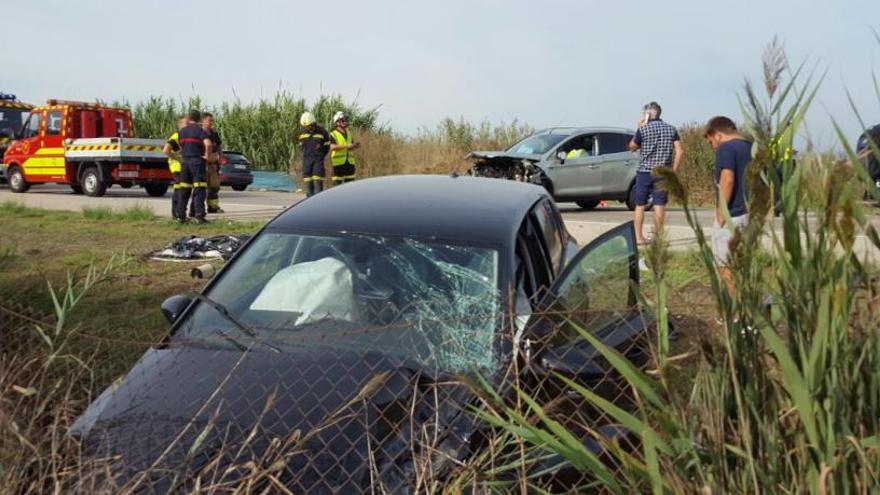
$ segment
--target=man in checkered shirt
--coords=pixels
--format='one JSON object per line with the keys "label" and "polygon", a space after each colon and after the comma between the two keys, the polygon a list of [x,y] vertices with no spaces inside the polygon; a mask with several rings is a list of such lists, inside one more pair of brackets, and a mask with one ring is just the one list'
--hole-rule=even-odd
{"label": "man in checkered shirt", "polygon": [[637,170],[634,188],[635,206],[634,220],[637,242],[643,245],[650,241],[643,236],[644,213],[649,197],[653,197],[654,232],[659,232],[664,223],[668,196],[662,185],[662,180],[654,176],[652,172],[658,167],[672,167],[674,172],[678,172],[684,153],[680,138],[676,128],[660,120],[662,109],[658,103],[652,102],[644,107],[645,113],[629,146],[631,152],[641,151],[641,159]]}

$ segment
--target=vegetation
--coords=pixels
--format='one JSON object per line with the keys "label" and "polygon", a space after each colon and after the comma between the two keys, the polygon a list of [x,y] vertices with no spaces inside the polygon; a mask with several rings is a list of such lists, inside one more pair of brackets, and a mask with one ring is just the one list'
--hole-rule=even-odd
{"label": "vegetation", "polygon": [[[689,205],[689,192],[674,175],[668,176],[671,191],[682,203],[697,235],[699,254],[723,328],[698,348],[698,360],[682,369],[663,346],[664,334],[661,324],[652,373],[640,372],[582,328],[583,337],[593,343],[628,383],[636,409],[623,410],[588,389],[571,384],[585,400],[629,430],[634,438],[629,447],[613,441],[594,431],[592,437],[609,454],[602,460],[542,412],[544,406],[530,400],[527,415],[510,409],[495,420],[539,452],[553,451],[606,483],[605,490],[618,493],[876,493],[880,486],[880,298],[876,272],[857,251],[855,234],[864,232],[873,248],[880,248],[880,238],[861,210],[866,177],[855,156],[831,163],[822,155],[807,155],[800,160],[813,160],[812,167],[795,167],[791,150],[818,83],[797,87],[798,69],[786,83],[781,79],[787,68],[782,48],[774,44],[765,55],[765,99],[760,99],[751,84],[746,86],[744,102],[746,128],[756,145],[748,179],[750,192],[750,225],[733,237],[731,262],[735,292],[729,293],[715,265],[712,253]],[[661,315],[665,305],[666,249],[658,240],[647,256],[654,275],[654,306]],[[781,199],[782,232],[770,234],[768,250],[761,250],[767,216],[777,191]],[[823,193],[806,202],[809,188],[805,170],[820,174]],[[676,381],[682,373],[693,377],[682,391]]]}
{"label": "vegetation", "polygon": [[[493,124],[487,121],[474,124],[463,119],[446,118],[433,128],[422,128],[410,135],[399,132],[380,122],[379,107],[364,109],[355,101],[345,101],[341,96],[322,96],[311,102],[282,90],[271,97],[246,104],[238,100],[209,106],[198,96],[183,100],[153,96],[137,103],[119,102],[114,104],[131,107],[137,136],[164,139],[173,132],[177,116],[192,108],[212,111],[226,147],[244,152],[259,170],[287,171],[298,176],[301,165],[294,136],[300,114],[307,110],[314,112],[320,123],[329,129],[333,113],[340,109],[349,113],[357,140],[363,144],[358,154],[360,176],[367,177],[396,174],[466,172],[470,166],[464,157],[469,151],[504,149],[534,132],[535,127],[516,121]],[[714,155],[703,139],[701,123],[688,123],[679,128],[686,152],[681,179],[690,190],[695,204],[709,204],[714,200],[712,170]]]}

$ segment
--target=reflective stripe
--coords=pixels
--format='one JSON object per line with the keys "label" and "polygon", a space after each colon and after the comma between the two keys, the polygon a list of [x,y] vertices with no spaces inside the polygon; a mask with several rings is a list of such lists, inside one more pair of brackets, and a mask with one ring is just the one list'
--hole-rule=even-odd
{"label": "reflective stripe", "polygon": [[356,178],[356,175],[347,175],[345,176],[334,176],[333,175],[332,180],[337,181],[341,180],[352,179]]}
{"label": "reflective stripe", "polygon": [[312,137],[312,134],[300,134],[299,137],[300,140],[303,140],[308,139]]}
{"label": "reflective stripe", "polygon": [[207,186],[207,182],[193,182],[192,185],[192,187],[199,188],[206,188]]}
{"label": "reflective stripe", "polygon": [[[345,149],[346,150],[335,150],[331,151],[331,162],[333,166],[338,166],[347,163],[354,165],[356,164],[355,157],[349,150]],[[352,134],[347,129],[344,135],[335,129],[330,133],[335,139],[336,144],[345,145],[353,144]]]}
{"label": "reflective stripe", "polygon": [[181,188],[184,189],[193,188],[193,184],[191,183],[180,182],[178,185],[180,189]]}

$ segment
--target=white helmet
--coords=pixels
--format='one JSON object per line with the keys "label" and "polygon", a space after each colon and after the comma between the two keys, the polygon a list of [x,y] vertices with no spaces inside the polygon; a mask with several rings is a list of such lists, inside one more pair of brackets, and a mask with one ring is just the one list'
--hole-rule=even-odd
{"label": "white helmet", "polygon": [[301,115],[300,120],[300,124],[303,126],[308,126],[316,123],[316,119],[314,115],[310,112],[306,111]]}
{"label": "white helmet", "polygon": [[347,120],[347,118],[346,114],[342,111],[338,111],[334,114],[333,118],[333,122],[334,124],[340,120]]}

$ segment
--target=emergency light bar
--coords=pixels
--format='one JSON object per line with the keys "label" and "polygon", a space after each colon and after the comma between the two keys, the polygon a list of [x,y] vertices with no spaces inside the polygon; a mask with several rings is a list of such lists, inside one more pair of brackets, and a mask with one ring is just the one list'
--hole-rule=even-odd
{"label": "emergency light bar", "polygon": [[0,92],[0,100],[9,101],[14,101],[17,99],[15,94],[8,94]]}
{"label": "emergency light bar", "polygon": [[86,102],[78,101],[67,100],[51,99],[47,99],[47,105],[62,105],[85,106],[98,106],[95,104]]}

